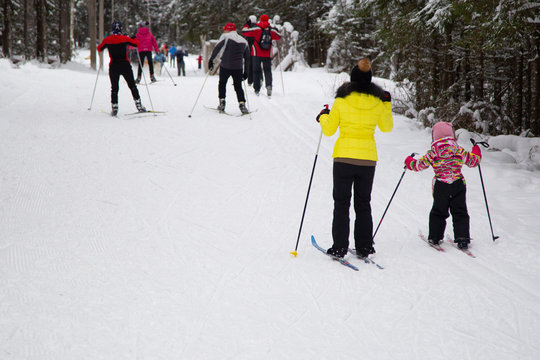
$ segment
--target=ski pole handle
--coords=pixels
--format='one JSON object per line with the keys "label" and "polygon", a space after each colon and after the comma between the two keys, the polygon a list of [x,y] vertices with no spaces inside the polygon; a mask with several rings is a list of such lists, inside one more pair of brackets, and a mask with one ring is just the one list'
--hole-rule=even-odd
{"label": "ski pole handle", "polygon": [[[415,154],[416,155],[418,154],[414,152],[409,156],[414,158]],[[406,164],[404,167],[404,170],[408,169],[407,168]]]}
{"label": "ski pole handle", "polygon": [[472,137],[470,140],[474,147],[474,145],[481,145],[486,148],[490,147],[488,143],[484,141],[479,142],[475,141]]}

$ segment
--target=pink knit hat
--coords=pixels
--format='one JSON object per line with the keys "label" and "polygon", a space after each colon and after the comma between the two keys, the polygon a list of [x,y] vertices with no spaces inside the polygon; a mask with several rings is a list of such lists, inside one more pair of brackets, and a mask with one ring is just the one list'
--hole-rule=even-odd
{"label": "pink knit hat", "polygon": [[451,137],[455,138],[454,130],[452,124],[453,123],[446,122],[442,122],[442,121],[435,124],[432,129],[432,140],[434,141],[443,138],[447,137]]}

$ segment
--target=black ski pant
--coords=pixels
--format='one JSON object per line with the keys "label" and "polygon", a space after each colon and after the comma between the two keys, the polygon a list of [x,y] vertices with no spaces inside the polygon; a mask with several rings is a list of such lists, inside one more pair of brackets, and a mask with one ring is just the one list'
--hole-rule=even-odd
{"label": "black ski pant", "polygon": [[140,99],[140,97],[135,81],[132,70],[131,64],[127,61],[120,62],[111,62],[109,69],[109,76],[111,84],[111,103],[116,104],[118,103],[119,82],[120,76],[123,76],[129,87],[131,91],[134,100]]}
{"label": "black ski pant", "polygon": [[183,59],[181,61],[179,56],[178,58],[177,56],[177,61],[178,75],[179,77],[182,73],[183,76],[186,76],[185,69],[185,63]]}
{"label": "black ski pant", "polygon": [[332,232],[334,248],[348,248],[349,244],[350,222],[349,214],[352,191],[354,188],[354,208],[356,215],[354,227],[354,237],[356,249],[372,248],[372,238],[373,226],[370,201],[373,182],[375,171],[375,166],[363,166],[355,165],[339,162],[334,162],[333,169],[333,188],[334,208],[332,228]]}
{"label": "black ski pant", "polygon": [[252,56],[250,55],[246,65],[247,65],[248,78],[247,80],[249,85],[253,84],[254,77],[253,72],[254,65],[253,67],[254,56]]}
{"label": "black ski pant", "polygon": [[219,72],[218,95],[219,99],[225,99],[226,95],[226,86],[228,78],[232,76],[234,88],[237,95],[238,102],[245,102],[245,96],[244,92],[242,88],[242,79],[243,69],[227,69],[221,66]]}
{"label": "black ski pant", "polygon": [[137,77],[140,78],[142,74],[142,68],[144,65],[145,58],[147,58],[149,66],[149,70],[150,76],[154,75],[154,69],[152,56],[152,52],[150,51],[143,51],[139,52],[139,57],[140,61],[137,74]]}
{"label": "black ski pant", "polygon": [[255,92],[259,92],[261,88],[263,80],[263,69],[264,71],[264,78],[266,87],[272,87],[272,81],[273,83],[272,74],[272,59],[269,57],[265,57],[253,56],[253,75],[254,77],[253,81],[253,85]]}
{"label": "black ski pant", "polygon": [[429,215],[429,239],[440,240],[444,239],[444,233],[446,225],[446,220],[449,216],[449,210],[452,216],[453,226],[455,239],[462,238],[469,239],[469,217],[466,204],[466,186],[462,179],[449,184],[436,180],[434,186],[433,191],[434,203]]}

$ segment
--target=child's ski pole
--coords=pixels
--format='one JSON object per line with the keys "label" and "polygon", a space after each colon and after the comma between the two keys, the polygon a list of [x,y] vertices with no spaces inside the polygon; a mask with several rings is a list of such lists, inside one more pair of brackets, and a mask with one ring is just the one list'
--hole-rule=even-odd
{"label": "child's ski pole", "polygon": [[[482,188],[486,206],[489,223],[493,241],[494,241],[499,238],[499,236],[495,236],[493,230],[488,203],[482,174],[480,164],[478,164],[479,173],[481,181]],[[470,138],[471,142],[473,146],[479,144],[487,148],[490,146],[487,142],[476,142],[474,139]]]}

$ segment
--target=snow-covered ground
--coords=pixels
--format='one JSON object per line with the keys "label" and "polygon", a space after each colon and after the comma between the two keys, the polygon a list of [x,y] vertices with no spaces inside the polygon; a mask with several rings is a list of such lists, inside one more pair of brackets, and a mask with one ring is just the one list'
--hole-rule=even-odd
{"label": "snow-covered ground", "polygon": [[[82,54],[74,62],[56,69],[29,63],[15,69],[4,59],[0,65],[0,359],[408,359],[534,360],[540,352],[540,175],[537,164],[538,139],[499,137],[489,139],[499,151],[485,151],[481,167],[495,234],[501,237],[493,243],[478,169],[465,168],[475,260],[446,244],[447,253],[438,253],[417,238],[419,229],[426,233],[430,207],[432,170],[406,174],[376,237],[376,261],[385,266],[384,270],[351,259],[360,269],[359,273],[335,263],[311,246],[309,239],[313,233],[324,248],[331,245],[332,192],[332,150],[336,137],[323,138],[296,259],[289,254],[294,248],[320,131],[314,117],[325,103],[332,103],[334,90],[346,78],[317,69],[283,73],[274,70],[274,97],[257,96],[248,88],[249,107],[258,110],[250,117],[223,116],[204,107],[217,105],[217,77],[208,77],[192,117],[188,118],[206,76],[196,68],[195,56],[188,57],[187,77],[176,77],[176,69],[170,69],[177,87],[164,71],[156,84],[139,87],[144,104],[157,110],[168,110],[164,115],[123,115],[136,110],[126,85],[120,81],[120,118],[110,118],[109,81],[106,70],[99,76],[93,108],[88,110],[96,77]],[[393,133],[376,133],[379,157],[372,199],[374,221],[377,225],[402,173],[404,158],[412,152],[423,153],[429,149],[430,132],[413,120],[395,114]],[[229,83],[227,111],[239,115],[235,93]],[[470,150],[470,133],[461,132],[460,143]],[[375,79],[391,90],[393,83]]]}

